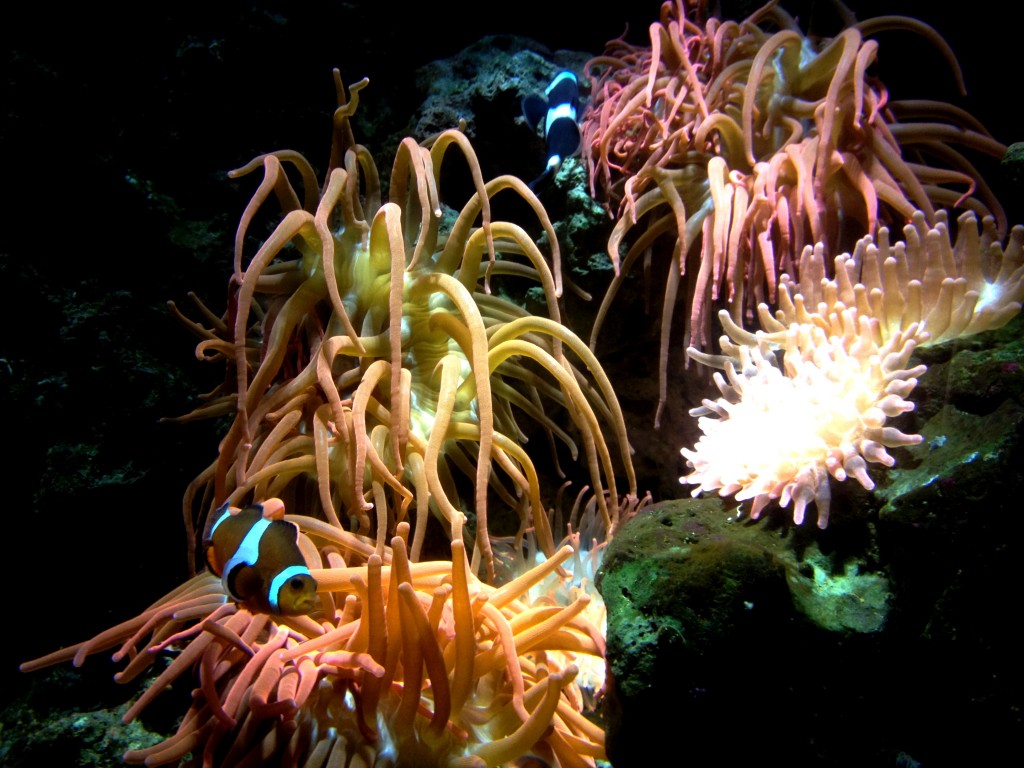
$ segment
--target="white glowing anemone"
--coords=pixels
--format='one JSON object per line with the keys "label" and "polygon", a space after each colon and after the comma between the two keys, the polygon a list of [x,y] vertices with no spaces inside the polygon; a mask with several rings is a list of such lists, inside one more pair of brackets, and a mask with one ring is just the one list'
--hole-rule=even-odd
{"label": "white glowing anemone", "polygon": [[918,443],[921,438],[884,425],[887,419],[913,409],[914,405],[906,399],[925,366],[907,367],[912,351],[926,336],[916,324],[893,335],[881,348],[875,344],[872,323],[852,309],[844,309],[833,318],[847,333],[828,336],[820,326],[794,324],[786,331],[780,364],[766,333],[755,334],[756,346],[724,343],[728,356],[693,355],[702,362],[725,370],[713,376],[722,396],[690,411],[704,433],[693,448],[680,450],[693,471],[679,480],[696,486],[693,495],[709,490],[753,501],[751,516],[756,519],[766,504],[777,499],[783,507],[794,504],[794,522],[802,523],[808,503],[816,503],[818,527],[825,528],[829,519],[829,475],[841,481],[852,475],[868,490],[874,485],[867,472],[867,463],[894,464],[886,448]]}
{"label": "white glowing anemone", "polygon": [[867,463],[894,464],[886,448],[918,443],[921,438],[884,425],[887,419],[914,408],[907,398],[926,366],[907,367],[914,348],[1001,327],[1019,312],[1024,295],[1024,227],[1016,226],[1003,246],[991,216],[980,222],[972,211],[958,218],[956,242],[951,241],[946,213],[939,211],[931,227],[923,213],[916,212],[904,230],[904,241],[890,245],[888,229],[880,228],[876,237],[862,237],[853,253],[835,257],[833,278],[826,277],[824,246],[805,247],[797,265],[798,280],[782,274],[775,313],[762,303],[757,310],[762,330],[751,334],[724,311],[719,314],[726,335],[721,338],[722,355],[710,355],[689,348],[690,358],[725,371],[714,376],[722,397],[691,410],[704,434],[692,449],[681,449],[692,470],[680,482],[697,485],[694,495],[707,491],[753,500],[751,516],[756,519],[767,502],[777,499],[785,507],[794,502],[794,521],[801,524],[808,503],[815,502],[819,528],[827,526],[830,500],[829,475],[841,481],[852,475],[869,491],[874,485],[867,472]]}

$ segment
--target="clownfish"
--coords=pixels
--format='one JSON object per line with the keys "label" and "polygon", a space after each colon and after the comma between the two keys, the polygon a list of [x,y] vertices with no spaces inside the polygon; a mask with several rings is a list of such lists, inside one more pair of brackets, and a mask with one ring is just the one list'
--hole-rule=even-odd
{"label": "clownfish", "polygon": [[544,96],[530,94],[522,100],[523,116],[533,131],[543,122],[544,128],[543,134],[547,144],[547,163],[543,173],[528,185],[532,189],[550,174],[557,170],[563,160],[579,151],[581,143],[580,130],[577,121],[577,108],[579,100],[578,79],[573,72],[565,70],[558,73],[544,92]]}
{"label": "clownfish", "polygon": [[314,609],[317,584],[306,565],[297,543],[298,527],[283,519],[285,505],[278,499],[270,499],[261,504],[254,504],[240,510],[224,504],[210,515],[202,538],[206,561],[210,571],[221,578],[225,591],[239,604],[256,611],[279,615],[307,614]]}

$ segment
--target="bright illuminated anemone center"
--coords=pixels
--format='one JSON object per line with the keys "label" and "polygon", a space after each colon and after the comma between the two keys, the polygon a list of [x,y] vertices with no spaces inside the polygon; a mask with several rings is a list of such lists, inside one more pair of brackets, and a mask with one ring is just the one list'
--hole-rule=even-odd
{"label": "bright illuminated anemone center", "polygon": [[703,434],[693,449],[680,450],[693,470],[680,481],[697,485],[694,495],[707,490],[735,496],[738,501],[753,499],[752,517],[756,519],[766,504],[777,499],[784,508],[794,502],[793,521],[802,523],[808,503],[816,503],[819,528],[827,527],[830,501],[829,475],[841,481],[852,475],[867,489],[875,487],[867,472],[867,463],[894,464],[886,448],[918,443],[922,438],[885,426],[886,419],[914,409],[906,399],[925,366],[907,368],[911,352],[925,336],[917,325],[898,333],[879,349],[873,341],[871,323],[858,321],[856,309],[842,311],[842,324],[858,333],[828,337],[820,327],[793,324],[786,333],[781,368],[764,333],[757,334],[758,346],[733,345],[729,356],[720,359],[726,375],[716,373],[714,378],[722,396],[693,410]]}

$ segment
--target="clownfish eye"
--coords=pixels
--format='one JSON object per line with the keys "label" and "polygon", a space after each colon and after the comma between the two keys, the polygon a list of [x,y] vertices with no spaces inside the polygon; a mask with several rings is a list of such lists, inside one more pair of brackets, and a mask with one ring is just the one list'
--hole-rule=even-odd
{"label": "clownfish eye", "polygon": [[304,583],[302,579],[298,578],[294,578],[290,580],[289,585],[290,588],[295,591],[300,591],[303,589]]}

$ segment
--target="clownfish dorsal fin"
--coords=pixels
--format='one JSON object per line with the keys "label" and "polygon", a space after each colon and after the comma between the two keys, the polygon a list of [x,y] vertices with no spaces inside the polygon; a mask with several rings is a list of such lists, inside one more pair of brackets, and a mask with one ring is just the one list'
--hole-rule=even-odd
{"label": "clownfish dorsal fin", "polygon": [[285,506],[283,500],[273,497],[263,501],[261,504],[253,505],[261,507],[264,518],[274,520],[283,520],[285,513]]}

